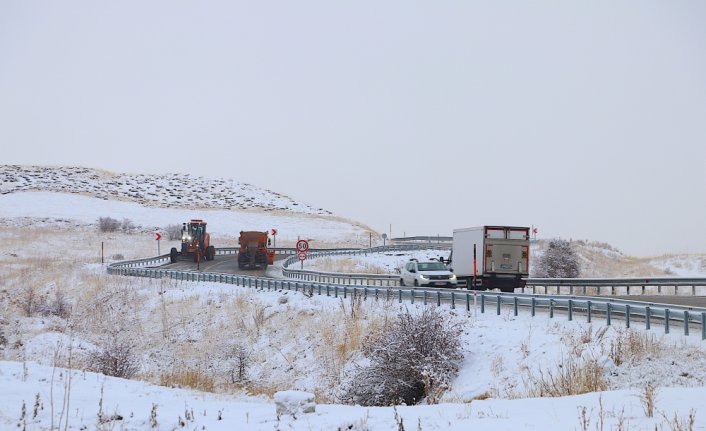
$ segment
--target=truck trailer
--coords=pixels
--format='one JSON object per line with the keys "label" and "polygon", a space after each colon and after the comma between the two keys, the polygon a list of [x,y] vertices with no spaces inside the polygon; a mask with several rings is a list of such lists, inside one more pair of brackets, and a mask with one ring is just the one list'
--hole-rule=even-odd
{"label": "truck trailer", "polygon": [[504,292],[512,292],[516,288],[524,287],[526,278],[529,274],[529,259],[530,227],[502,226],[481,226],[453,230],[452,251],[447,264],[460,281],[465,280],[468,288],[480,290],[493,289],[497,288]]}

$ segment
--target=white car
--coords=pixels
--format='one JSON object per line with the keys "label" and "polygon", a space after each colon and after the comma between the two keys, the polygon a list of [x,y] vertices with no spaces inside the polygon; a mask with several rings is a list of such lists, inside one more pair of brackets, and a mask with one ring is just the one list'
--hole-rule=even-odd
{"label": "white car", "polygon": [[439,261],[432,261],[420,262],[415,259],[411,259],[401,270],[400,281],[400,286],[438,286],[457,287],[457,277],[447,268],[445,264]]}

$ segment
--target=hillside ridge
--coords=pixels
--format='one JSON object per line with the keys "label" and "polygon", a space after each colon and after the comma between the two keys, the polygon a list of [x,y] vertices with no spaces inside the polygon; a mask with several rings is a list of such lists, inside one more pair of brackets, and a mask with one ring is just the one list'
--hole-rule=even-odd
{"label": "hillside ridge", "polygon": [[50,167],[44,166],[0,165],[0,194],[31,191],[45,191],[78,194],[104,199],[123,200],[136,202],[144,206],[152,206],[170,208],[279,211],[316,215],[331,216],[333,212],[305,203],[296,201],[285,195],[249,184],[227,179],[208,178],[186,174],[138,174],[116,173],[98,169],[69,166]]}

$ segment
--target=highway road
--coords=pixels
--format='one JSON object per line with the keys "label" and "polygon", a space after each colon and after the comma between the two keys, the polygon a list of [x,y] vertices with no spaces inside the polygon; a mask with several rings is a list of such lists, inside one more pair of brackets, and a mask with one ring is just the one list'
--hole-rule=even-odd
{"label": "highway road", "polygon": [[[245,275],[261,277],[282,278],[281,269],[281,265],[277,264],[279,260],[283,260],[287,256],[279,255],[275,257],[275,264],[270,266],[265,270],[242,270],[238,269],[236,254],[230,255],[216,255],[214,261],[209,261],[203,260],[199,263],[198,268],[199,272],[209,272]],[[160,267],[162,269],[187,270],[197,271],[197,265],[192,259],[179,259],[176,263],[164,265]]]}

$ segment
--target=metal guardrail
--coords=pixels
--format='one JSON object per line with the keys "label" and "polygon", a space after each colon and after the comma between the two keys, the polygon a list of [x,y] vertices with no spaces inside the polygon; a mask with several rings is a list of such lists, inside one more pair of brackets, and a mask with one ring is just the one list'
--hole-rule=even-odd
{"label": "metal guardrail", "polygon": [[[623,294],[627,296],[639,294],[674,295],[706,295],[706,278],[662,277],[646,277],[641,278],[526,278],[526,286],[521,289],[522,293],[539,293],[560,295],[565,294],[571,295],[580,294],[584,296],[591,295],[599,296],[604,295],[614,296]],[[399,286],[399,276],[394,274],[372,274],[323,272],[311,270],[298,270],[287,267],[297,261],[296,256],[286,259],[283,265],[283,276],[300,280],[351,285],[392,286]],[[341,251],[336,250],[311,253],[308,258],[313,258],[337,255],[363,255],[391,251],[400,251],[432,248],[445,249],[426,244],[403,245]],[[466,284],[459,282],[460,287]]]}
{"label": "metal guardrail", "polygon": [[[305,281],[325,283],[331,283],[341,285],[382,286],[386,286],[390,287],[399,285],[399,275],[387,274],[346,273],[326,272],[289,268],[294,263],[299,262],[297,255],[284,259],[282,273],[284,277]],[[403,251],[433,249],[446,250],[442,247],[438,247],[433,244],[406,244],[404,245],[397,245],[381,246],[364,249],[347,249],[325,250],[316,250],[308,254],[307,259],[311,259],[325,257],[346,255],[351,256],[366,256],[370,254]]]}
{"label": "metal guardrail", "polygon": [[706,295],[706,278],[660,277],[645,278],[530,278],[526,280],[526,285],[522,292],[542,293],[546,294],[553,293],[557,295],[564,294],[572,295],[576,294],[587,295],[618,295],[655,294],[660,295],[664,294],[681,295]]}
{"label": "metal guardrail", "polygon": [[110,264],[107,269],[110,274],[197,282],[201,281],[223,283],[264,290],[292,290],[312,296],[316,294],[337,298],[359,297],[363,300],[373,299],[391,301],[442,305],[447,305],[452,309],[463,307],[467,312],[494,309],[497,315],[510,310],[517,316],[520,308],[530,310],[532,317],[539,310],[549,313],[550,319],[561,312],[570,322],[576,315],[583,314],[589,323],[598,318],[604,318],[608,326],[615,320],[621,319],[628,328],[637,320],[642,320],[647,330],[651,329],[653,323],[660,323],[668,334],[674,324],[682,326],[683,335],[689,335],[693,326],[700,331],[702,340],[706,340],[706,308],[689,307],[604,298],[487,292],[447,289],[434,289],[368,286],[354,286],[306,281],[284,280],[253,276],[173,270],[135,266],[138,262],[142,264],[157,263],[169,258],[165,255],[154,258]]}

